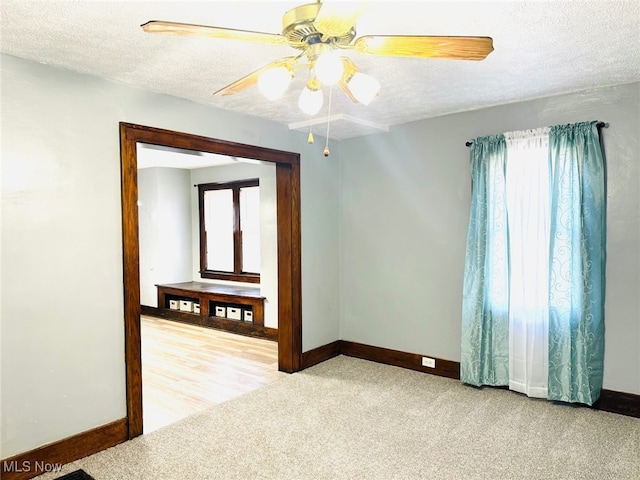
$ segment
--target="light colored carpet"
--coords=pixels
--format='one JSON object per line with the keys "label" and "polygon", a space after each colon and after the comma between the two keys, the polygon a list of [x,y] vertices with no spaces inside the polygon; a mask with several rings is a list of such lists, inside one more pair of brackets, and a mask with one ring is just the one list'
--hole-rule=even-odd
{"label": "light colored carpet", "polygon": [[313,479],[632,479],[640,479],[640,420],[610,413],[531,399],[505,390],[471,388],[453,380],[357,359],[340,356],[169,426],[68,465],[58,474],[38,477],[45,480],[82,468],[98,480]]}

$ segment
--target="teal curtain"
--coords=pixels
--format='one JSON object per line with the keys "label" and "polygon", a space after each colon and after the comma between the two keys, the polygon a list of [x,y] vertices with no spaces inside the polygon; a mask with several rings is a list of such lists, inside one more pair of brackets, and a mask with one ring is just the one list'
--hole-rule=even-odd
{"label": "teal curtain", "polygon": [[507,385],[509,381],[509,324],[508,309],[509,287],[508,243],[505,176],[507,152],[504,135],[496,135],[475,139],[471,151],[471,169],[473,188],[464,277],[461,358],[461,381],[474,385]]}
{"label": "teal curtain", "polygon": [[548,399],[592,405],[598,399],[602,385],[604,350],[604,318],[606,239],[606,210],[605,167],[596,121],[551,127],[549,141],[549,159],[552,172],[551,188],[552,202],[551,209],[549,350]]}
{"label": "teal curtain", "polygon": [[[605,165],[596,121],[549,127],[550,207],[549,276],[548,376],[547,397],[551,400],[592,404],[599,398],[603,378],[606,239],[606,185]],[[509,359],[510,255],[506,190],[506,174],[509,154],[504,135],[475,138],[471,151],[471,171],[473,187],[464,276],[460,380],[471,385],[509,385]]]}

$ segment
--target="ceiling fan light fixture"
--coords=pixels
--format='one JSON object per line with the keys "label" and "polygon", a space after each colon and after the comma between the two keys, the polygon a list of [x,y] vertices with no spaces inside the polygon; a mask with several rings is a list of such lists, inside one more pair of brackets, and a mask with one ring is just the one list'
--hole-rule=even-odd
{"label": "ceiling fan light fixture", "polygon": [[381,86],[379,82],[372,76],[358,72],[356,72],[348,82],[349,89],[358,102],[364,105],[369,105],[373,99],[378,96]]}
{"label": "ceiling fan light fixture", "polygon": [[301,111],[310,116],[316,115],[322,107],[323,103],[323,94],[321,89],[316,90],[312,90],[305,86],[301,93],[299,98],[298,105]]}
{"label": "ceiling fan light fixture", "polygon": [[[328,95],[327,117],[331,119],[332,87],[335,83],[352,102],[367,105],[380,94],[381,84],[369,75],[361,73],[348,56],[341,56],[337,53],[349,50],[359,54],[396,57],[449,59],[456,60],[482,60],[494,50],[492,37],[482,37],[407,35],[367,35],[356,38],[356,21],[360,15],[363,2],[343,2],[339,0],[316,0],[290,9],[283,15],[281,34],[276,34],[237,29],[162,21],[150,21],[140,26],[147,32],[229,39],[278,45],[286,45],[301,51],[298,55],[279,58],[215,92],[216,96],[235,94],[255,85],[266,98],[272,101],[281,97],[288,88],[294,77],[294,71],[306,66],[309,71],[309,79],[298,100],[299,108],[309,116],[315,116],[322,108],[324,99],[322,90],[323,84],[329,86]],[[327,125],[325,156],[329,155],[328,145],[330,121]],[[307,140],[313,142],[311,131]]]}
{"label": "ceiling fan light fixture", "polygon": [[261,73],[258,78],[258,87],[261,93],[268,99],[272,101],[281,97],[287,89],[293,77],[293,74],[289,68],[283,66],[268,69]]}
{"label": "ceiling fan light fixture", "polygon": [[315,61],[315,74],[317,79],[324,85],[334,85],[341,79],[344,71],[343,63],[337,51],[333,50],[320,54]]}

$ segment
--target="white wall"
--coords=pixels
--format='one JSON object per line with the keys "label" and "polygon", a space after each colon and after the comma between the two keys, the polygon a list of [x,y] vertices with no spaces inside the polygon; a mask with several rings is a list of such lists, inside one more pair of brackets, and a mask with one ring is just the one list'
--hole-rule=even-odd
{"label": "white wall", "polygon": [[[277,246],[276,169],[275,164],[260,164],[239,163],[216,167],[195,169],[191,170],[191,185],[215,182],[227,182],[246,179],[259,178],[260,182],[261,259],[261,272],[260,285],[252,284],[245,284],[251,287],[260,287],[261,293],[265,298],[264,311],[264,325],[273,328],[278,328],[278,295]],[[214,283],[229,283],[224,281],[204,279],[200,277],[199,222],[198,189],[192,187],[189,196],[191,203],[191,237],[192,245],[191,274],[194,281],[198,281]]]}
{"label": "white wall", "polygon": [[192,260],[191,176],[190,171],[177,168],[147,168],[138,170],[138,200],[140,263],[140,301],[142,305],[157,307],[157,293],[156,284],[185,282],[192,280],[191,264]]}
{"label": "white wall", "polygon": [[465,142],[478,136],[592,119],[609,122],[611,126],[603,131],[608,170],[606,334],[604,388],[640,394],[640,84],[636,83],[463,113],[406,124],[392,129],[390,133],[344,141],[340,145],[340,205],[341,339],[460,361],[460,345],[462,282],[471,190],[468,149]]}
{"label": "white wall", "polygon": [[[302,285],[303,297],[302,301],[303,319],[314,318],[314,322],[303,322],[303,352],[328,344],[338,339],[341,314],[338,295],[334,296],[333,292],[338,292],[340,287],[339,269],[326,269],[327,265],[339,265],[340,242],[338,225],[339,205],[339,166],[343,157],[338,146],[330,146],[331,156],[327,158],[314,155],[324,147],[324,141],[316,137],[315,144],[309,146],[305,141],[304,148],[314,152],[313,175],[302,175],[301,182],[302,238]],[[312,237],[314,248],[313,252],[309,250],[309,241]],[[304,295],[305,291],[314,291],[315,295]],[[338,330],[333,330],[334,324]]]}
{"label": "white wall", "polygon": [[[125,391],[119,129],[121,121],[301,153],[302,210],[303,350],[307,350],[337,339],[340,325],[338,312],[337,197],[326,196],[334,187],[337,157],[323,158],[321,143],[306,145],[306,136],[276,123],[234,114],[173,97],[152,93],[2,54],[1,83],[2,197],[1,414],[2,459],[125,417]],[[332,151],[339,150],[332,141]],[[329,305],[325,310],[314,307]]]}

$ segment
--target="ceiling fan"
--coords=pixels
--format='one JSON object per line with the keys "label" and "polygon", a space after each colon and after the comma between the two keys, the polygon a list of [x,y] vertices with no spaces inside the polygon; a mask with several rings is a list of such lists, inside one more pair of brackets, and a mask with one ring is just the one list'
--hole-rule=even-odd
{"label": "ceiling fan", "polygon": [[318,2],[301,5],[286,12],[282,19],[282,34],[275,34],[226,28],[161,21],[150,21],[140,26],[145,32],[208,37],[290,46],[302,52],[297,55],[285,57],[274,61],[215,92],[219,96],[238,93],[256,84],[266,97],[273,100],[279,97],[285,92],[297,69],[307,68],[308,78],[298,104],[302,111],[309,115],[315,115],[321,109],[323,101],[322,86],[338,84],[342,91],[354,102],[369,104],[379,93],[380,85],[373,77],[360,72],[349,57],[340,55],[343,50],[381,56],[431,58],[462,60],[482,60],[493,51],[492,37],[386,35],[369,35],[356,38],[355,23],[362,10],[362,2]]}

